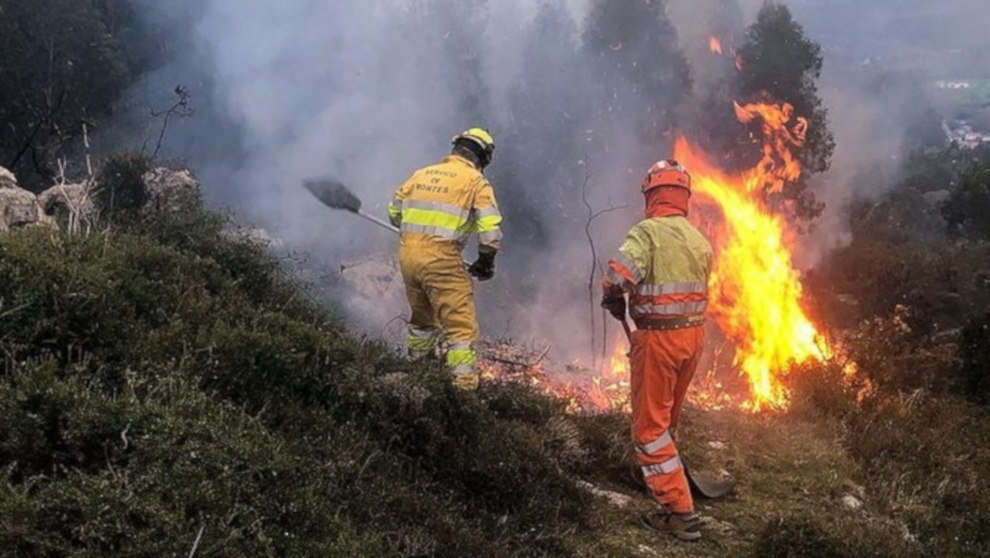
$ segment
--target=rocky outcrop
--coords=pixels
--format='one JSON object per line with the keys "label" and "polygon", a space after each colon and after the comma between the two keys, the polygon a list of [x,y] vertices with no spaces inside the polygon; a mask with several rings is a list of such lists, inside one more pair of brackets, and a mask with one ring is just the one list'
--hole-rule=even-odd
{"label": "rocky outcrop", "polygon": [[90,188],[88,184],[75,184],[57,185],[50,188],[38,195],[38,202],[43,212],[65,230],[72,231],[79,226],[85,228],[95,224],[97,211],[90,195]]}
{"label": "rocky outcrop", "polygon": [[8,170],[0,167],[0,232],[6,232],[15,229],[38,226],[55,227],[54,221],[43,212],[35,194],[18,186],[15,175]]}
{"label": "rocky outcrop", "polygon": [[14,174],[6,168],[0,167],[0,189],[10,188],[14,188],[18,187],[16,178]]}
{"label": "rocky outcrop", "polygon": [[[93,193],[99,186],[86,183],[54,185],[38,195],[19,187],[15,174],[0,166],[0,232],[35,226],[41,226],[54,229],[60,228],[71,233],[95,225],[99,211],[93,198]],[[191,171],[184,169],[174,169],[159,167],[146,172],[142,177],[148,200],[142,208],[146,213],[165,212],[178,212],[189,208],[198,202],[200,195],[200,184]]]}
{"label": "rocky outcrop", "polygon": [[172,169],[164,167],[157,167],[144,174],[142,178],[147,190],[148,200],[145,206],[145,210],[151,212],[163,211],[168,212],[180,211],[189,207],[198,201],[200,193],[200,183],[189,169]]}

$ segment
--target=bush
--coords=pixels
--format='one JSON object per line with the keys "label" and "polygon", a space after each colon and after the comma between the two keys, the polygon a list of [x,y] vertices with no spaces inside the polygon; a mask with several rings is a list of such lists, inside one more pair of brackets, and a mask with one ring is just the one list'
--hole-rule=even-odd
{"label": "bush", "polygon": [[109,234],[95,237],[53,235],[43,231],[22,231],[0,238],[0,281],[5,286],[0,315],[0,464],[0,547],[25,555],[188,554],[201,530],[200,552],[223,555],[516,555],[609,553],[609,543],[597,540],[592,531],[598,520],[591,496],[575,484],[572,472],[586,459],[580,432],[563,417],[561,403],[518,385],[487,385],[475,396],[456,392],[440,364],[404,362],[384,345],[351,338],[327,310],[309,303],[301,287],[284,279],[262,246],[225,234],[225,220],[200,209],[142,220],[120,220]]}
{"label": "bush", "polygon": [[788,518],[777,518],[769,522],[755,544],[752,556],[763,558],[796,558],[808,556],[819,558],[883,558],[896,555],[911,556],[917,554],[907,551],[903,543],[888,536],[880,536],[866,525],[855,527],[823,524],[810,517],[790,517]]}
{"label": "bush", "polygon": [[965,395],[973,401],[984,404],[990,403],[990,313],[972,320],[963,328],[960,351],[961,365],[960,371],[963,382]]}
{"label": "bush", "polygon": [[149,193],[143,180],[143,175],[151,169],[151,161],[147,156],[140,153],[119,153],[110,156],[104,163],[97,177],[97,187],[94,194],[94,200],[97,207],[104,216],[112,216],[119,213],[126,216],[132,216],[146,204],[149,198]]}

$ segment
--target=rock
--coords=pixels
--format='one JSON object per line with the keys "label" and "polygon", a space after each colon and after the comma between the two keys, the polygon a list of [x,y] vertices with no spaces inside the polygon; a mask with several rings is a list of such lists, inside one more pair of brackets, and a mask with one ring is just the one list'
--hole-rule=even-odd
{"label": "rock", "polygon": [[638,544],[638,551],[644,555],[658,557],[663,555],[658,553],[655,549],[644,544]]}
{"label": "rock", "polygon": [[708,446],[716,450],[722,451],[728,449],[728,445],[723,442],[719,441],[708,441]]}
{"label": "rock", "polygon": [[852,510],[857,510],[861,508],[863,504],[863,502],[854,496],[850,495],[844,495],[841,500],[844,506]]}
{"label": "rock", "polygon": [[852,495],[861,500],[865,499],[865,488],[849,479],[845,479],[841,485],[846,493]]}
{"label": "rock", "polygon": [[13,174],[0,166],[0,232],[6,232],[13,229],[24,228],[36,226],[55,227],[53,220],[42,212],[36,195],[29,191],[19,187]]}
{"label": "rock", "polygon": [[38,195],[37,199],[43,213],[52,219],[62,227],[70,230],[70,221],[76,226],[86,227],[95,224],[96,218],[96,208],[90,196],[90,189],[88,184],[69,184],[52,186]]}
{"label": "rock", "polygon": [[18,186],[17,180],[15,175],[10,171],[6,168],[0,167],[0,189],[7,188],[17,188]]}
{"label": "rock", "polygon": [[583,481],[577,481],[577,485],[596,496],[606,498],[610,504],[619,508],[624,508],[632,501],[632,497],[619,493],[602,489],[589,482]]}
{"label": "rock", "polygon": [[343,277],[358,293],[369,299],[379,301],[385,297],[404,294],[405,290],[398,268],[398,264],[394,259],[384,255],[376,255],[358,262],[342,264],[340,270]]}
{"label": "rock", "polygon": [[142,177],[147,190],[148,200],[145,205],[145,210],[152,212],[158,211],[175,212],[180,211],[195,203],[199,199],[200,183],[188,169],[177,170],[164,167],[157,167],[145,173]]}
{"label": "rock", "polygon": [[228,238],[234,240],[243,241],[271,248],[283,248],[285,244],[283,240],[270,234],[267,230],[259,227],[242,226],[234,224],[230,224],[223,229],[222,233]]}

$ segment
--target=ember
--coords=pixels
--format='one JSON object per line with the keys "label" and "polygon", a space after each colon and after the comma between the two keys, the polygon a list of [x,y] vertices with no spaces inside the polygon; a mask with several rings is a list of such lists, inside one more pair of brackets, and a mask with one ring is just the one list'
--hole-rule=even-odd
{"label": "ember", "polygon": [[709,40],[709,48],[712,53],[719,55],[723,54],[723,50],[721,42],[718,38],[712,36]]}

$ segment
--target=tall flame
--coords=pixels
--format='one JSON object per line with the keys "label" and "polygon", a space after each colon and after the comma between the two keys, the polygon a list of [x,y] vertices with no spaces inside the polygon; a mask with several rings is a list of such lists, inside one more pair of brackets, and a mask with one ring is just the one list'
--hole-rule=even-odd
{"label": "tall flame", "polygon": [[736,114],[744,124],[762,118],[764,135],[763,158],[755,168],[740,175],[728,175],[712,165],[703,154],[683,137],[676,139],[674,157],[691,170],[694,193],[699,194],[701,205],[716,205],[724,219],[714,234],[717,256],[710,287],[712,315],[722,330],[736,345],[735,363],[747,377],[751,394],[744,407],[753,411],[787,408],[789,395],[778,374],[785,374],[791,365],[803,363],[809,359],[824,360],[831,354],[827,343],[801,307],[802,286],[791,257],[792,241],[783,218],[764,207],[762,194],[766,191],[779,191],[787,181],[799,178],[801,169],[790,148],[802,145],[808,122],[798,118],[790,127],[794,109],[790,105],[754,104],[736,106]]}
{"label": "tall flame", "polygon": [[[688,400],[697,407],[714,410],[738,405],[753,412],[788,408],[790,395],[782,377],[796,364],[833,358],[833,350],[801,307],[802,286],[791,256],[795,244],[784,219],[765,206],[765,194],[779,192],[787,183],[801,178],[801,167],[793,152],[804,145],[809,122],[794,115],[790,104],[755,103],[743,105],[734,104],[736,116],[744,125],[760,120],[763,134],[762,158],[754,168],[739,174],[728,174],[709,162],[704,153],[682,136],[675,141],[674,157],[691,171],[695,203],[692,218],[708,233],[716,247],[716,260],[710,283],[710,315],[734,347],[734,365],[744,374],[749,386],[748,400],[726,391],[713,369],[700,375],[689,390]],[[482,365],[486,378],[527,382],[566,400],[571,412],[629,411],[629,364],[625,354],[625,339],[620,339],[610,360],[599,372],[573,365],[557,372],[536,363],[520,374],[493,362]],[[855,375],[855,363],[846,364],[846,375]]]}

